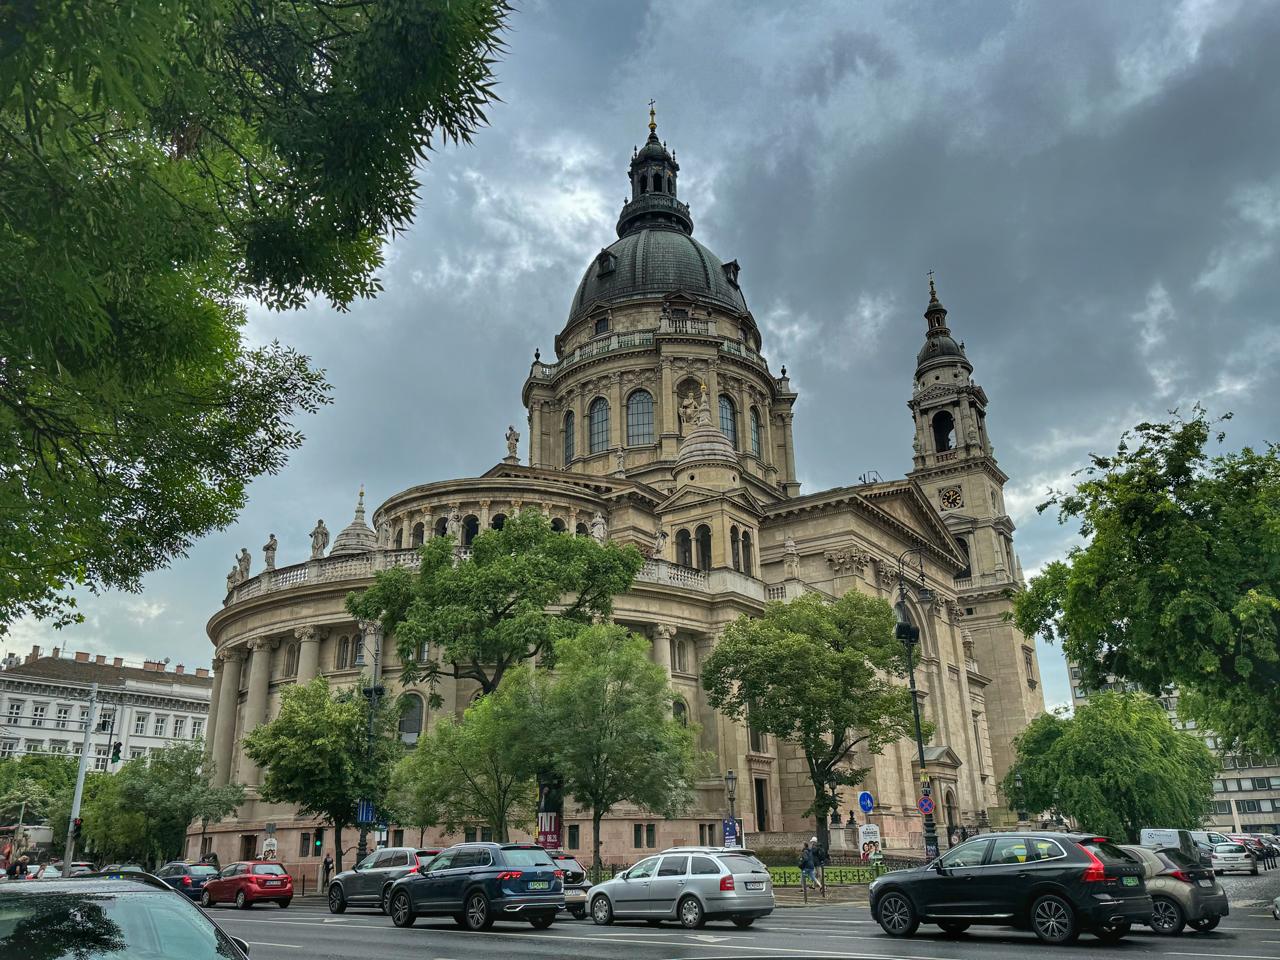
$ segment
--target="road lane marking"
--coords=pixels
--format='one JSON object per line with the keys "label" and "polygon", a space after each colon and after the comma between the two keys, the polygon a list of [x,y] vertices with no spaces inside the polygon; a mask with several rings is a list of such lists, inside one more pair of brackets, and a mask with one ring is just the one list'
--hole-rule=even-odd
{"label": "road lane marking", "polygon": [[1257,955],[1240,955],[1220,953],[1197,953],[1167,952],[1167,956],[1211,957],[1220,958],[1232,958],[1232,960],[1275,960],[1274,955],[1267,956]]}

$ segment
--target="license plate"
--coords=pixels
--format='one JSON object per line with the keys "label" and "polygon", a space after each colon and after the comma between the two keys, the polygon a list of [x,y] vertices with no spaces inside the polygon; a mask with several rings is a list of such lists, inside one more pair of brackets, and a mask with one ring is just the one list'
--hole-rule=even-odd
{"label": "license plate", "polygon": [[1197,881],[1200,887],[1213,887],[1213,881],[1209,879],[1201,879]]}
{"label": "license plate", "polygon": [[1139,878],[1131,876],[1127,876],[1122,879],[1123,885],[1132,887],[1139,885]]}
{"label": "license plate", "polygon": [[756,891],[763,890],[766,884],[762,881],[748,881],[745,885],[746,889]]}
{"label": "license plate", "polygon": [[567,901],[586,901],[586,895],[585,891],[579,890],[569,890],[565,892],[565,897]]}
{"label": "license plate", "polygon": [[270,880],[265,883],[266,886],[275,887],[280,886],[282,882],[275,880]]}
{"label": "license plate", "polygon": [[533,890],[545,890],[549,889],[550,883],[549,881],[532,881],[528,883],[528,889]]}

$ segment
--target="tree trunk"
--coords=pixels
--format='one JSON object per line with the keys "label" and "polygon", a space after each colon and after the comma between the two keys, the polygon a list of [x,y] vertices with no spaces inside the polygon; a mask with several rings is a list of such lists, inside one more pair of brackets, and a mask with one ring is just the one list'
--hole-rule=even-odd
{"label": "tree trunk", "polygon": [[593,836],[592,834],[593,852],[593,866],[598,869],[602,866],[600,852],[600,827],[603,814],[603,811],[598,808],[593,807],[592,813],[593,815],[592,824]]}
{"label": "tree trunk", "polygon": [[814,782],[815,796],[814,806],[816,827],[815,832],[820,848],[829,852],[829,831],[827,817],[828,796],[825,789],[825,783]]}
{"label": "tree trunk", "polygon": [[334,822],[334,832],[335,854],[334,860],[335,868],[335,875],[343,870],[342,828],[336,820]]}

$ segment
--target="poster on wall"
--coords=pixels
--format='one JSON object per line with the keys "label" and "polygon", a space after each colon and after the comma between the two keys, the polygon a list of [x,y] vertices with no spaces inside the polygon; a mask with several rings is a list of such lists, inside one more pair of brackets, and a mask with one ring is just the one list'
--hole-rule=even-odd
{"label": "poster on wall", "polygon": [[561,781],[553,776],[539,776],[539,795],[537,815],[537,844],[547,849],[559,849],[562,845],[563,821],[563,786]]}
{"label": "poster on wall", "polygon": [[869,823],[860,825],[858,833],[861,860],[870,861],[879,859],[881,852],[881,834],[879,825]]}

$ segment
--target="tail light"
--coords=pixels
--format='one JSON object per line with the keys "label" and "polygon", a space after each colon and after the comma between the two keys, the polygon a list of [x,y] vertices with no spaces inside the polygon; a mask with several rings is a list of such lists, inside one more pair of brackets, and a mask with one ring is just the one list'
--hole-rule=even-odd
{"label": "tail light", "polygon": [[190,876],[184,875],[182,878],[182,882],[183,886],[188,887],[192,886],[192,880]]}
{"label": "tail light", "polygon": [[1165,875],[1190,884],[1194,882],[1193,878],[1183,870],[1174,870]]}
{"label": "tail light", "polygon": [[1112,878],[1106,876],[1104,866],[1094,853],[1079,843],[1078,846],[1090,861],[1089,865],[1085,869],[1081,878],[1083,882],[1104,882]]}
{"label": "tail light", "polygon": [[498,881],[509,880],[519,879],[522,875],[522,871],[515,870],[517,871],[502,871],[497,874]]}
{"label": "tail light", "polygon": [[735,881],[733,875],[729,874],[721,878],[719,888],[722,891],[735,891]]}
{"label": "tail light", "polygon": [[562,869],[556,869],[553,873],[554,877],[557,879],[563,880],[565,873]]}
{"label": "tail light", "polygon": [[416,871],[420,866],[420,861],[416,853],[413,858],[413,869]]}

